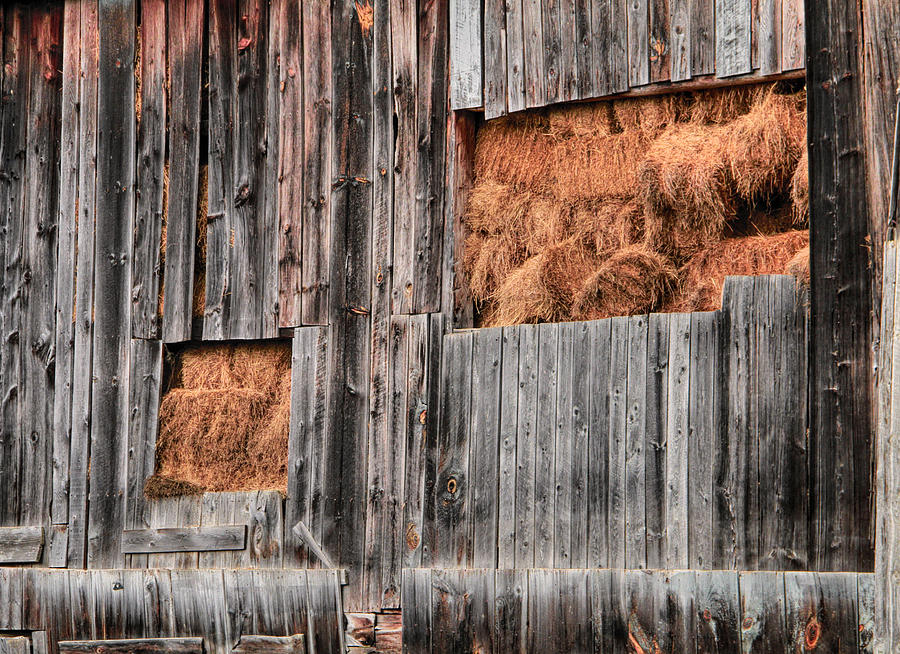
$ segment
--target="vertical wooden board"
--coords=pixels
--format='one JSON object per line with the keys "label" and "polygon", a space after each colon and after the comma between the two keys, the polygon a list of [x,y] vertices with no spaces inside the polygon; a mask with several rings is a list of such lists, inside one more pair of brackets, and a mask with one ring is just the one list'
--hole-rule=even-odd
{"label": "vertical wooden board", "polygon": [[302,2],[301,7],[303,44],[302,53],[304,113],[303,122],[303,163],[302,262],[302,324],[325,324],[327,319],[329,264],[331,260],[328,245],[330,236],[332,164],[332,77],[331,15],[328,4]]}
{"label": "vertical wooden board", "polygon": [[503,327],[499,412],[499,454],[498,467],[499,481],[497,490],[498,498],[497,567],[503,569],[515,567],[516,545],[516,523],[518,515],[517,498],[517,461],[516,457],[519,378],[519,360],[520,332],[517,326]]}
{"label": "vertical wooden board", "polygon": [[690,14],[691,18],[690,33],[690,68],[692,76],[711,74],[716,71],[715,10],[715,0],[690,0]]}
{"label": "vertical wooden board", "polygon": [[285,608],[283,589],[285,585],[285,576],[292,573],[288,571],[276,570],[255,570],[250,573],[252,580],[250,584],[253,596],[253,614],[251,622],[252,633],[264,635],[282,635],[287,634],[287,615]]}
{"label": "vertical wooden board", "polygon": [[[26,131],[28,90],[28,62],[26,56],[29,37],[25,7],[17,6],[5,11],[3,24],[4,52],[3,98],[9,98],[3,105],[2,169],[8,173],[0,184],[4,245],[3,310],[0,314],[4,334],[18,335],[23,327],[22,287],[24,280],[22,245],[24,234],[24,183],[25,161],[21,154],[26,148]],[[12,526],[20,524],[18,507],[21,485],[19,467],[21,447],[21,400],[25,392],[20,388],[22,375],[20,339],[4,337],[4,346],[0,355],[2,363],[2,441],[0,445],[0,475],[3,491],[0,501],[0,524]]]}
{"label": "vertical wooden board", "polygon": [[[483,61],[484,69],[484,118],[489,119],[507,114],[507,83],[510,76],[507,70],[507,31],[506,0],[485,0],[484,7]],[[521,42],[515,44],[520,46]]]}
{"label": "vertical wooden board", "polygon": [[858,651],[858,633],[856,575],[851,573],[786,572],[785,577],[786,626],[790,649],[801,652],[824,651],[839,653]]}
{"label": "vertical wooden board", "polygon": [[558,611],[557,599],[559,590],[557,584],[557,571],[542,569],[528,570],[528,624],[529,630],[528,637],[529,641],[528,652],[547,651],[553,651],[559,644],[558,639],[564,618]]}
{"label": "vertical wooden board", "polygon": [[752,72],[751,61],[751,18],[750,3],[745,0],[715,0],[715,71],[717,77],[727,77]]}
{"label": "vertical wooden board", "polygon": [[668,651],[668,622],[665,580],[664,573],[657,571],[635,570],[624,570],[623,577],[621,614],[625,627],[625,632],[622,637],[637,651]]}
{"label": "vertical wooden board", "polygon": [[592,646],[593,634],[590,626],[591,622],[588,578],[590,574],[585,570],[531,570],[529,574],[528,600],[530,643],[528,651],[588,651]]}
{"label": "vertical wooden board", "polygon": [[523,17],[523,0],[508,0],[505,4],[506,36],[506,70],[507,74],[506,89],[507,93],[506,106],[509,113],[525,110],[525,47]]}
{"label": "vertical wooden board", "polygon": [[800,0],[782,0],[781,35],[782,40],[781,47],[781,67],[783,71],[789,71],[804,68],[806,64],[806,47],[804,3]]}
{"label": "vertical wooden board", "polygon": [[62,5],[32,9],[28,113],[28,146],[25,161],[25,225],[22,249],[23,283],[21,290],[24,313],[23,329],[18,336],[22,345],[22,396],[24,411],[21,418],[22,442],[19,477],[22,488],[28,490],[20,496],[19,525],[36,525],[45,523],[50,510],[51,488],[50,462],[53,441],[54,369],[56,318],[56,289],[58,203],[61,95]]}
{"label": "vertical wooden board", "polygon": [[648,319],[648,331],[646,377],[645,463],[646,467],[645,480],[647,547],[647,568],[657,569],[666,567],[667,555],[666,511],[667,497],[667,451],[674,444],[667,441],[667,421],[670,363],[669,314],[651,314]]}
{"label": "vertical wooden board", "polygon": [[590,429],[591,413],[592,335],[591,324],[586,321],[573,324],[572,381],[572,402],[571,437],[572,441],[571,536],[569,568],[588,568],[589,515],[595,508],[590,504],[589,485]]}
{"label": "vertical wooden board", "polygon": [[498,569],[495,574],[495,594],[493,624],[494,628],[493,641],[494,651],[515,654],[525,654],[528,646],[528,582],[529,572],[525,570]]}
{"label": "vertical wooden board", "polygon": [[441,430],[438,436],[438,465],[436,481],[436,538],[433,546],[434,565],[445,567],[468,567],[468,547],[469,525],[472,519],[472,512],[469,506],[469,473],[471,378],[473,339],[471,332],[445,336],[443,347],[442,380],[443,396]]}
{"label": "vertical wooden board", "polygon": [[[432,333],[438,329],[430,315],[410,316],[408,380],[408,396],[405,416],[406,428],[406,457],[403,510],[406,517],[400,527],[401,540],[398,545],[402,552],[402,567],[415,567],[422,564],[423,556],[422,536],[424,532],[428,462],[429,454],[436,436],[428,426],[431,412],[438,414],[437,408],[431,406],[431,394],[437,392],[434,387],[441,371],[432,369],[440,365],[434,365],[435,350],[440,350],[439,342],[440,336]],[[438,345],[434,343],[436,336]]]}
{"label": "vertical wooden board", "polygon": [[784,574],[779,572],[741,572],[739,578],[741,618],[741,654],[790,651],[785,622],[784,583]]}
{"label": "vertical wooden board", "polygon": [[161,235],[165,209],[164,198],[166,151],[166,135],[168,99],[167,71],[166,4],[163,0],[150,0],[141,5],[140,73],[141,97],[137,137],[137,187],[140,191],[136,198],[132,268],[132,338],[160,338]]}
{"label": "vertical wooden board", "polygon": [[591,18],[590,33],[590,44],[592,68],[591,73],[591,95],[595,97],[608,94],[611,86],[611,63],[610,59],[611,37],[612,32],[610,22],[612,8],[610,0],[590,0],[590,14]]}
{"label": "vertical wooden board", "polygon": [[644,446],[646,423],[646,374],[648,329],[647,316],[634,316],[627,319],[628,330],[627,381],[624,442],[625,454],[624,488],[625,492],[625,568],[644,568],[647,564],[646,494],[646,454]]}
{"label": "vertical wooden board", "polygon": [[[650,70],[649,35],[649,0],[627,0],[627,56],[628,84],[633,87],[647,84],[651,81]],[[612,56],[615,63],[617,53],[613,52]]]}
{"label": "vertical wooden board", "polygon": [[697,619],[695,607],[696,599],[696,576],[693,570],[668,572],[665,576],[666,612],[669,628],[669,652],[696,652],[697,640]]}
{"label": "vertical wooden board", "polygon": [[[79,106],[81,41],[80,37],[81,3],[71,0],[64,5],[63,27],[62,80],[59,179],[59,203],[57,227],[58,245],[56,276],[56,290],[54,396],[51,463],[52,489],[50,508],[51,523],[64,524],[68,522],[69,449],[71,440],[71,411],[74,344],[74,322],[73,318],[77,247],[76,243],[78,202],[79,136],[78,122]],[[62,547],[62,561],[51,554],[50,566],[65,567],[66,548]]]}
{"label": "vertical wooden board", "polygon": [[499,464],[498,455],[501,377],[502,327],[475,331],[473,347],[471,420],[469,445],[470,481],[472,519],[468,529],[472,549],[471,566],[478,568],[495,568],[497,564],[497,544]]}
{"label": "vertical wooden board", "polygon": [[619,449],[613,448],[610,434],[610,422],[613,392],[609,377],[616,372],[611,366],[611,355],[610,328],[613,321],[609,319],[590,323],[590,370],[588,378],[590,396],[587,498],[588,515],[587,568],[609,567],[612,498],[610,490],[612,454]]}
{"label": "vertical wooden board", "polygon": [[327,330],[321,326],[295,329],[292,350],[291,414],[288,444],[288,482],[285,506],[285,563],[293,567],[305,567],[308,561],[306,548],[293,533],[292,528],[301,520],[316,534],[321,534],[321,521],[314,513],[313,508],[316,489],[321,480],[317,473],[321,463],[315,453],[322,447],[325,404],[325,381]]}
{"label": "vertical wooden board", "polygon": [[90,576],[91,591],[93,599],[90,616],[93,624],[93,634],[95,640],[110,640],[123,638],[125,625],[129,608],[126,602],[126,587],[124,581],[124,571],[112,570],[92,570]]}
{"label": "vertical wooden board", "polygon": [[876,644],[874,639],[877,626],[876,621],[875,600],[875,575],[868,573],[858,573],[857,578],[858,634],[858,649],[859,653],[874,654]]}
{"label": "vertical wooden board", "polygon": [[448,322],[442,314],[431,314],[429,320],[427,378],[427,403],[424,428],[426,433],[425,448],[422,535],[422,563],[430,566],[433,559],[433,544],[436,539],[435,532],[437,527],[436,514],[436,481],[439,452],[438,445],[443,413],[442,364],[443,338]]}
{"label": "vertical wooden board", "polygon": [[[71,634],[72,639],[95,639],[92,617],[92,608],[94,604],[93,587],[91,580],[94,571],[70,571],[67,573],[68,579],[68,595],[65,591],[65,586],[61,586],[59,596],[66,600],[70,609],[70,618],[68,624],[60,623],[60,632]],[[171,588],[171,582],[169,578],[169,588]],[[162,573],[168,577],[168,572]]]}
{"label": "vertical wooden board", "polygon": [[577,98],[577,70],[576,13],[576,0],[560,0],[560,48],[559,75],[560,97],[562,101],[567,102]]}
{"label": "vertical wooden board", "polygon": [[224,339],[226,335],[226,296],[229,292],[231,233],[233,218],[233,201],[235,181],[234,136],[235,124],[234,90],[237,74],[235,53],[237,49],[237,0],[209,0],[208,61],[209,132],[208,137],[208,203],[204,317],[203,322],[203,338],[207,340]]}
{"label": "vertical wooden board", "polygon": [[9,630],[23,629],[23,592],[24,568],[17,568],[5,567],[0,569],[0,629]]}
{"label": "vertical wooden board", "polygon": [[450,20],[450,108],[454,110],[474,108],[482,105],[483,74],[481,57],[482,51],[482,20],[481,3],[477,0],[449,0]]}
{"label": "vertical wooden board", "polygon": [[93,352],[93,379],[91,397],[90,481],[88,531],[88,566],[93,567],[115,567],[120,561],[119,543],[123,522],[123,469],[128,419],[131,269],[126,264],[131,253],[132,239],[135,116],[132,110],[134,103],[134,78],[133,74],[135,5],[130,2],[99,3],[99,33],[104,35],[99,44],[98,124],[103,127],[98,136],[97,168],[96,249],[106,254],[98,259],[94,277],[95,293]]}
{"label": "vertical wooden board", "polygon": [[574,99],[586,99],[594,96],[593,86],[594,80],[593,62],[592,13],[592,0],[575,0],[575,37],[576,85]]}
{"label": "vertical wooden board", "polygon": [[683,569],[689,567],[689,534],[690,518],[689,495],[689,463],[692,459],[689,441],[690,363],[692,356],[707,356],[706,352],[691,353],[691,314],[671,314],[670,323],[668,395],[666,469],[666,569]]}
{"label": "vertical wooden board", "polygon": [[760,75],[770,75],[780,73],[782,69],[782,55],[781,51],[782,45],[782,0],[758,0],[758,10],[757,65]]}
{"label": "vertical wooden board", "polygon": [[278,327],[296,327],[302,325],[302,288],[303,215],[305,204],[303,196],[304,183],[303,168],[304,146],[303,142],[304,105],[303,98],[304,84],[301,2],[284,1],[279,3],[279,14],[272,22],[272,31],[277,32],[278,64],[278,157],[277,200],[279,220],[278,295]]}
{"label": "vertical wooden board", "polygon": [[624,571],[620,569],[591,569],[588,579],[591,609],[591,621],[594,632],[593,652],[615,652],[621,650],[627,628],[626,624],[627,616],[623,617],[622,587]]}
{"label": "vertical wooden board", "polygon": [[[410,317],[392,317],[390,337],[390,358],[393,366],[389,394],[391,416],[390,421],[389,439],[383,452],[385,476],[385,518],[383,534],[383,576],[381,584],[382,607],[399,608],[400,577],[402,549],[404,544],[403,506],[404,476],[407,469],[406,446],[410,436],[407,430],[411,428],[408,412],[409,401],[408,397],[410,372],[409,365],[409,342],[411,326]],[[420,334],[422,322],[420,318],[419,323]]]}
{"label": "vertical wooden board", "polygon": [[173,628],[173,635],[177,637],[195,637],[199,634],[203,635],[207,651],[218,653],[228,652],[235,643],[232,639],[233,629],[229,615],[229,609],[237,608],[227,606],[223,572],[219,570],[171,570],[172,602],[174,619]]}
{"label": "vertical wooden board", "polygon": [[670,21],[670,3],[674,5],[677,0],[649,0],[649,59],[650,81],[655,82],[669,81],[672,76],[672,49],[675,33]]}
{"label": "vertical wooden board", "polygon": [[411,569],[405,568],[402,573],[402,589],[401,594],[403,637],[403,653],[408,654],[415,654],[419,652],[432,652],[431,640],[432,628],[431,618],[432,612],[432,569]]}
{"label": "vertical wooden board", "polygon": [[545,69],[544,64],[544,42],[542,12],[542,0],[522,0],[522,9],[524,54],[525,107],[530,108],[540,106],[546,103],[544,92]]}
{"label": "vertical wooden board", "polygon": [[523,325],[518,327],[519,332],[518,393],[518,411],[516,437],[516,484],[515,489],[516,507],[515,548],[514,568],[529,568],[535,566],[535,531],[534,527],[535,509],[536,452],[539,339],[538,327],[534,325]]}
{"label": "vertical wooden board", "polygon": [[[444,199],[446,183],[445,172],[445,150],[447,130],[447,44],[445,36],[447,32],[447,15],[442,5],[431,2],[419,4],[418,63],[416,195],[412,310],[416,313],[436,312],[441,310]],[[480,42],[475,57],[480,51]]]}
{"label": "vertical wooden board", "polygon": [[573,514],[572,496],[573,492],[573,444],[573,359],[574,323],[561,323],[558,328],[557,397],[556,396],[555,439],[553,449],[555,456],[554,514],[555,518],[553,545],[552,568],[571,568],[571,537],[571,526]]}
{"label": "vertical wooden board", "polygon": [[553,566],[554,555],[555,489],[556,485],[555,468],[555,431],[557,407],[559,324],[542,323],[538,326],[539,344],[537,374],[537,405],[535,443],[534,537],[535,567],[548,568]]}
{"label": "vertical wooden board", "polygon": [[721,398],[717,391],[721,387],[719,383],[720,345],[718,332],[720,317],[720,312],[691,313],[691,352],[689,378],[688,453],[708,452],[708,456],[691,456],[689,463],[688,486],[688,534],[689,564],[691,569],[710,569],[713,565],[714,468],[715,452],[719,442],[718,427],[721,413],[718,409]]}
{"label": "vertical wooden board", "polygon": [[280,590],[283,600],[286,624],[286,634],[306,634],[307,651],[313,651],[310,645],[309,610],[310,602],[308,586],[308,575],[306,571],[298,570],[286,570],[281,573]]}
{"label": "vertical wooden board", "polygon": [[613,568],[626,568],[626,540],[627,536],[626,521],[626,475],[627,463],[626,436],[627,390],[629,345],[628,338],[629,326],[627,318],[613,318],[610,327],[610,346],[608,384],[609,432],[608,459],[609,463],[608,482],[608,507],[607,566]]}
{"label": "vertical wooden board", "polygon": [[697,594],[696,598],[697,630],[697,653],[713,652],[722,653],[740,651],[741,645],[739,615],[740,602],[738,584],[738,573],[733,571],[697,571],[696,576],[696,584]]}
{"label": "vertical wooden board", "polygon": [[670,24],[671,82],[690,80],[692,76],[692,28],[694,18],[691,14],[692,0],[669,0]]}
{"label": "vertical wooden board", "polygon": [[[134,338],[131,342],[131,360],[129,402],[129,417],[126,475],[125,510],[124,528],[129,530],[149,528],[150,517],[144,493],[145,482],[154,472],[160,396],[160,388],[162,381],[162,343]],[[132,567],[146,561],[146,557],[136,555],[131,557]]]}
{"label": "vertical wooden board", "polygon": [[417,13],[415,0],[391,0],[391,16],[394,116],[394,149],[393,172],[394,194],[392,295],[392,313],[411,313],[413,297],[414,255],[417,167],[417,105],[418,99],[417,44]]}
{"label": "vertical wooden board", "polygon": [[436,653],[442,652],[477,651],[492,652],[492,645],[494,608],[493,604],[494,586],[494,575],[485,571],[473,570],[433,570],[432,575],[432,651]]}
{"label": "vertical wooden board", "polygon": [[178,129],[168,130],[169,163],[166,214],[166,266],[164,278],[164,291],[162,337],[166,343],[189,340],[191,333],[199,174],[201,75],[204,18],[202,4],[185,0],[173,0],[168,6],[169,66],[172,116],[177,118]]}
{"label": "vertical wooden board", "polygon": [[[199,527],[201,523],[201,498],[197,496],[179,496],[154,500],[150,502],[150,528],[187,527]],[[148,555],[147,567],[152,569],[157,568],[198,568],[198,553],[194,552],[177,553],[153,554]]]}

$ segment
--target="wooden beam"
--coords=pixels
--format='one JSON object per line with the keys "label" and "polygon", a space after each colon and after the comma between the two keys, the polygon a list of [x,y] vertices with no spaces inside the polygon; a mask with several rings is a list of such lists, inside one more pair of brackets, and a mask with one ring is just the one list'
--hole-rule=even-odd
{"label": "wooden beam", "polygon": [[122,552],[128,554],[230,550],[243,550],[246,546],[246,525],[229,525],[203,528],[174,528],[131,530],[124,531],[122,537]]}
{"label": "wooden beam", "polygon": [[335,568],[333,561],[321,547],[307,526],[300,520],[292,529],[293,533],[306,544],[307,548],[320,560],[325,568]]}
{"label": "wooden beam", "polygon": [[58,645],[60,654],[96,654],[100,652],[107,654],[153,654],[157,653],[176,654],[203,654],[203,638],[149,638],[143,639],[60,641]]}
{"label": "wooden beam", "polygon": [[44,538],[43,527],[0,527],[0,564],[17,563],[34,563],[40,561],[41,554]]}
{"label": "wooden beam", "polygon": [[243,635],[233,649],[232,653],[247,654],[305,654],[306,650],[305,643],[305,638],[302,633],[289,636]]}

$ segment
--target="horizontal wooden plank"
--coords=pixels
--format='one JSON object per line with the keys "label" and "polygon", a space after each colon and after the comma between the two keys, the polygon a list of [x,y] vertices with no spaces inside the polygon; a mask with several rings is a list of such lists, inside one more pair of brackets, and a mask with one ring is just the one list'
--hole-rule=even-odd
{"label": "horizontal wooden plank", "polygon": [[17,563],[34,563],[40,561],[44,537],[43,528],[39,527],[0,527],[0,564]]}
{"label": "horizontal wooden plank", "polygon": [[224,550],[240,550],[246,547],[246,525],[229,525],[222,526],[191,528],[174,528],[127,530],[122,533],[122,552],[128,554],[172,552],[192,552]]}
{"label": "horizontal wooden plank", "polygon": [[242,654],[306,654],[304,634],[296,634],[289,636],[243,635],[231,652]]}
{"label": "horizontal wooden plank", "polygon": [[58,645],[60,654],[71,654],[103,652],[105,654],[152,654],[158,652],[170,654],[200,654],[204,651],[202,638],[149,638],[147,639],[96,640],[72,641],[60,641]]}

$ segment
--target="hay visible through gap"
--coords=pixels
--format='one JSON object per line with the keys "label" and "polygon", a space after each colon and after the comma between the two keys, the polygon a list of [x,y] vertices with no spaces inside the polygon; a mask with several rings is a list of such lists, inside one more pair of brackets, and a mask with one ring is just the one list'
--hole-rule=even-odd
{"label": "hay visible through gap", "polygon": [[291,351],[290,343],[272,342],[242,344],[190,345],[177,355],[172,386],[161,399],[156,473],[145,489],[146,495],[157,496],[191,487],[205,491],[285,490],[287,479],[287,447],[290,411]]}

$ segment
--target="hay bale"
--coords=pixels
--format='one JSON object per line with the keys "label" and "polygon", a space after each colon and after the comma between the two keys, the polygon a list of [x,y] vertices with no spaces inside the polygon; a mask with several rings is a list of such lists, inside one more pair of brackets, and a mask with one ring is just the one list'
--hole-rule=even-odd
{"label": "hay bale", "polygon": [[726,87],[695,92],[690,97],[690,101],[684,112],[684,121],[699,124],[722,124],[730,122],[747,113],[760,96],[768,92],[773,87],[765,85],[751,85],[732,87]]}
{"label": "hay bale", "polygon": [[809,226],[809,192],[808,169],[808,151],[803,147],[803,152],[801,157],[792,177],[790,194],[792,205],[792,213],[794,225],[801,228]]}
{"label": "hay bale", "polygon": [[799,249],[786,265],[784,270],[785,274],[791,275],[795,277],[804,284],[809,285],[810,281],[810,250],[808,245],[800,250]]}
{"label": "hay bale", "polygon": [[548,137],[546,120],[539,116],[530,121],[512,115],[487,122],[479,131],[476,138],[475,159],[476,182],[491,181],[510,185],[535,192],[546,191],[552,184],[550,173],[551,154],[555,141]]}
{"label": "hay bale", "polygon": [[573,314],[579,319],[588,320],[617,316],[646,313],[656,310],[673,287],[676,280],[675,269],[666,258],[655,252],[642,247],[629,247],[617,251],[583,282],[574,298]]}
{"label": "hay bale", "polygon": [[547,112],[547,135],[556,140],[573,139],[582,139],[608,135],[614,131],[615,120],[612,103],[608,102],[591,102],[593,103],[571,104],[550,108]]}
{"label": "hay bale", "polygon": [[634,196],[638,172],[650,142],[646,134],[640,131],[627,131],[622,133],[598,135],[559,141],[551,151],[550,172],[552,180],[552,192],[556,197],[571,200],[626,199]]}
{"label": "hay bale", "polygon": [[[291,352],[289,343],[270,343],[205,345],[186,348],[180,355],[173,386],[161,399],[159,415],[159,435],[157,443],[157,478],[187,483],[204,491],[285,490],[287,477],[287,448],[290,407],[290,378]],[[158,488],[150,492],[163,493],[164,489]]]}
{"label": "hay bale", "polygon": [[809,243],[809,231],[791,231],[767,236],[755,236],[725,239],[701,252],[687,262],[679,271],[679,290],[668,299],[664,306],[665,311],[683,312],[715,310],[721,308],[721,294],[725,277],[731,275],[752,275],[783,274],[789,261]]}
{"label": "hay bale", "polygon": [[640,203],[634,200],[613,200],[598,202],[581,202],[574,207],[572,218],[571,236],[579,238],[591,246],[597,255],[606,256],[614,251],[642,242],[644,231],[644,220],[643,209]]}
{"label": "hay bale", "polygon": [[478,233],[472,233],[466,238],[464,256],[464,269],[467,275],[470,290],[475,300],[482,302],[487,301],[498,286],[509,275],[511,271],[523,263],[527,255],[515,240],[506,234],[485,235]]}
{"label": "hay bale", "polygon": [[618,100],[612,102],[615,119],[621,132],[637,133],[648,139],[655,138],[664,129],[675,124],[683,114],[685,109],[690,103],[689,97],[681,94],[666,95],[642,98],[629,98]]}
{"label": "hay bale", "polygon": [[805,115],[796,108],[796,100],[790,97],[768,92],[755,101],[750,111],[723,127],[725,143],[724,153],[729,174],[729,185],[737,196],[748,202],[755,202],[783,191],[796,167],[804,148],[806,129]]}
{"label": "hay bale", "polygon": [[547,248],[540,254],[530,258],[506,277],[492,296],[491,323],[484,326],[495,326],[542,322],[555,322],[571,319],[572,303],[576,292],[597,265],[597,261],[579,239],[570,239],[564,242]]}

